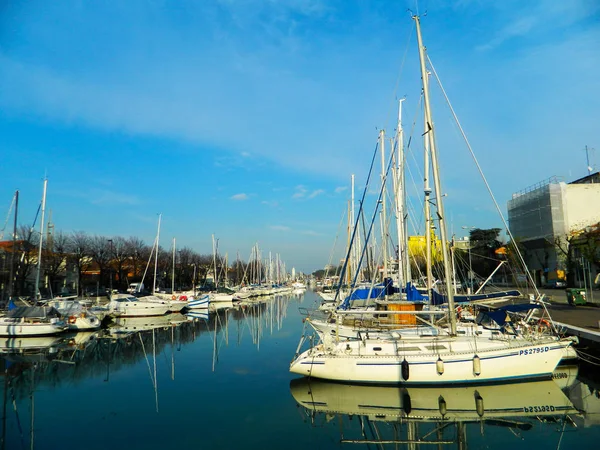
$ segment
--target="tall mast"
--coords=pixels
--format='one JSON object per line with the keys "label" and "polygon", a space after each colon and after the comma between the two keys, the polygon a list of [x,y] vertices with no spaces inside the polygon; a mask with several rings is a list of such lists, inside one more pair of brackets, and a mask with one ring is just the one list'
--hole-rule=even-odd
{"label": "tall mast", "polygon": [[405,99],[399,99],[397,131],[396,140],[396,160],[394,181],[395,185],[396,217],[397,227],[398,255],[398,283],[400,287],[410,280],[410,262],[408,256],[407,233],[405,207],[404,168],[404,154],[402,118],[402,103]]}
{"label": "tall mast", "polygon": [[413,16],[416,26],[420,60],[421,74],[423,85],[425,112],[426,122],[428,129],[426,137],[429,136],[429,140],[433,175],[436,194],[436,201],[442,251],[446,289],[446,293],[448,300],[451,334],[456,335],[456,317],[453,292],[451,288],[452,275],[450,271],[447,236],[442,197],[441,183],[440,181],[436,147],[434,126],[431,114],[428,83],[428,77],[425,65],[425,48],[422,41],[419,16]]}
{"label": "tall mast", "polygon": [[19,192],[17,189],[15,192],[15,204],[14,221],[13,228],[12,249],[11,253],[9,274],[8,291],[8,299],[11,300],[12,298],[14,283],[14,267],[16,247],[17,228],[18,206]]}
{"label": "tall mast", "polygon": [[172,279],[172,295],[175,291],[175,264],[176,260],[175,256],[176,252],[175,248],[176,244],[176,238],[173,238],[173,256]]}
{"label": "tall mast", "polygon": [[400,178],[400,186],[402,193],[401,199],[402,211],[401,220],[403,228],[402,231],[404,239],[402,243],[403,247],[404,261],[404,270],[405,282],[410,282],[412,279],[408,241],[408,212],[406,207],[407,199],[407,191],[405,187],[406,158],[404,148],[404,134],[401,117],[402,115],[402,103],[405,99],[401,99],[399,103],[399,123],[400,137],[399,142],[401,153],[401,157],[398,162],[401,163]]}
{"label": "tall mast", "polygon": [[214,275],[213,279],[214,285],[216,290],[218,286],[217,267],[216,258],[216,250],[214,234],[211,234],[212,238],[213,256],[213,265]]}
{"label": "tall mast", "polygon": [[[348,255],[346,274],[347,279],[346,281],[349,286],[352,278],[351,272],[353,268],[353,258],[352,249],[350,248],[351,244],[351,239],[353,223],[351,201],[348,201],[348,225],[347,242],[347,246],[349,250]],[[343,280],[341,279],[339,284],[342,284]]]}
{"label": "tall mast", "polygon": [[[352,224],[350,232],[358,237],[353,228],[358,225],[355,216],[355,211],[354,209],[355,205],[355,176],[353,173],[351,176],[351,210]],[[351,246],[352,246],[351,253],[352,256],[351,259],[352,264],[351,265],[354,270],[357,270],[357,249],[358,245],[356,240],[350,242]]]}
{"label": "tall mast", "polygon": [[383,268],[382,279],[387,278],[388,269],[387,252],[387,228],[386,205],[386,197],[385,188],[386,178],[385,174],[386,172],[385,149],[385,130],[380,130],[381,148],[381,162],[382,166],[381,170],[382,196],[382,211],[381,216],[382,222],[381,226],[382,230],[382,246]]}
{"label": "tall mast", "polygon": [[424,141],[424,196],[425,231],[426,249],[426,285],[429,298],[432,298],[433,277],[432,272],[432,264],[431,219],[431,205],[430,201],[431,191],[431,187],[429,183],[430,159],[430,152],[429,137],[427,128],[427,124],[425,124]]}
{"label": "tall mast", "polygon": [[159,214],[157,233],[156,242],[155,263],[154,271],[153,284],[153,295],[155,294],[156,290],[157,267],[158,261],[158,251],[159,247],[160,231],[161,220],[162,214]]}
{"label": "tall mast", "polygon": [[40,297],[39,291],[39,287],[41,271],[42,249],[44,229],[45,215],[46,202],[47,184],[47,178],[45,178],[43,190],[41,219],[40,228],[40,235],[38,253],[37,269],[35,282],[34,295],[36,300]]}

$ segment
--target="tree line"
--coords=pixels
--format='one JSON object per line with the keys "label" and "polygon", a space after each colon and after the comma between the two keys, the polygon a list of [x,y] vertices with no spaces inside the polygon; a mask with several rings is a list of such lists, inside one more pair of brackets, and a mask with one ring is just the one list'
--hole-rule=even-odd
{"label": "tree line", "polygon": [[[137,237],[131,237],[92,235],[79,231],[68,233],[59,231],[48,236],[43,242],[41,256],[40,287],[43,295],[55,295],[68,286],[78,295],[84,295],[100,287],[104,289],[112,288],[123,291],[133,282],[140,282],[143,276],[145,287],[154,286],[154,245],[149,245]],[[222,255],[201,254],[187,247],[175,251],[175,262],[172,251],[159,246],[156,268],[156,287],[169,288],[174,284],[176,289],[186,289],[206,283],[207,275],[214,270],[216,260],[217,278],[221,281],[236,284],[243,283],[245,273],[256,273],[264,270],[258,262],[247,263],[238,260],[228,267]],[[12,289],[12,296],[34,297],[34,283],[37,270],[40,233],[27,226],[20,226],[17,233],[18,240],[5,242],[1,250],[1,271],[2,299],[6,301]],[[13,279],[10,284],[11,264]]]}

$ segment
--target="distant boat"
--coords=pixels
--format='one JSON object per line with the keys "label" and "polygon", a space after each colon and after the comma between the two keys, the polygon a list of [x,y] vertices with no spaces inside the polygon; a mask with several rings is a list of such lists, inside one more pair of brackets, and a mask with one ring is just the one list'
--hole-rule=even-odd
{"label": "distant boat", "polygon": [[67,325],[69,330],[78,331],[99,329],[101,325],[101,318],[90,311],[79,302],[70,300],[53,300],[48,302],[48,305],[57,309],[63,317]]}
{"label": "distant boat", "polygon": [[145,301],[129,294],[116,294],[112,296],[108,306],[109,311],[120,317],[151,316],[160,316],[166,314],[169,310],[170,307],[168,303],[164,302]]}

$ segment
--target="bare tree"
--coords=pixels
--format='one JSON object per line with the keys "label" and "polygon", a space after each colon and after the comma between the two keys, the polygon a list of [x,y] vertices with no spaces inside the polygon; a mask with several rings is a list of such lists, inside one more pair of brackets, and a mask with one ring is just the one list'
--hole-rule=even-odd
{"label": "bare tree", "polygon": [[74,264],[77,272],[77,287],[78,295],[83,295],[83,289],[84,287],[82,281],[84,271],[85,273],[91,267],[92,261],[90,254],[91,248],[91,239],[84,231],[74,231],[68,239],[68,245],[67,247],[70,254],[68,263]]}
{"label": "bare tree", "polygon": [[145,265],[148,260],[150,253],[150,248],[139,238],[135,237],[131,237],[125,240],[125,252],[131,262],[132,276],[133,281],[137,281],[141,279]]}
{"label": "bare tree", "polygon": [[69,241],[67,235],[59,231],[54,235],[51,243],[49,242],[43,255],[43,265],[45,269],[45,272],[48,277],[51,290],[56,291],[58,288],[58,283],[64,279],[66,275]]}
{"label": "bare tree", "polygon": [[31,286],[27,286],[27,281],[36,269],[38,256],[37,251],[39,243],[39,234],[32,227],[26,226],[18,226],[18,234],[17,247],[15,250],[20,256],[16,264],[16,296],[32,295],[32,290]]}

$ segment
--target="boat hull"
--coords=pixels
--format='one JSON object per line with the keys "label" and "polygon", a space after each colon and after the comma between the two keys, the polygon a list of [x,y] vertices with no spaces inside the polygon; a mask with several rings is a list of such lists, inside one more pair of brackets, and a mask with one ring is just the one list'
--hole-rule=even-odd
{"label": "boat hull", "polygon": [[210,303],[210,299],[209,295],[203,295],[203,296],[189,300],[188,301],[186,307],[188,309],[206,309],[208,308]]}
{"label": "boat hull", "polygon": [[[299,355],[291,364],[290,372],[322,379],[355,383],[378,384],[450,384],[490,383],[551,378],[552,373],[564,355],[565,348],[571,345],[571,341],[548,340],[530,345],[505,342],[478,342],[476,350],[473,341],[447,339],[436,341],[424,339],[418,346],[410,342],[406,344],[402,341],[381,341],[375,340],[342,342],[328,346],[320,344]],[[438,352],[431,352],[432,347],[440,348]]]}

